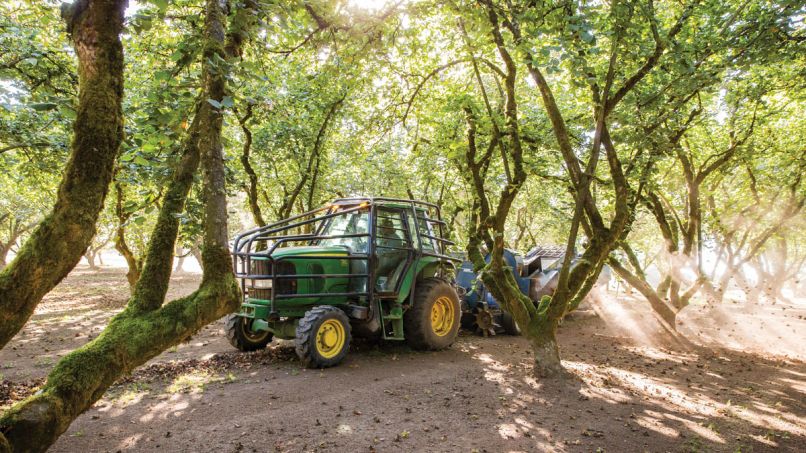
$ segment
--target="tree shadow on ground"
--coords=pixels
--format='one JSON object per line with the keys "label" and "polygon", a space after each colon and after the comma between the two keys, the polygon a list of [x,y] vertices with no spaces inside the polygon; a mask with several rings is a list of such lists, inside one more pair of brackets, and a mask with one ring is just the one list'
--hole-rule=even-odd
{"label": "tree shadow on ground", "polygon": [[[571,316],[559,332],[564,364],[577,377],[565,382],[537,380],[531,376],[532,356],[526,340],[505,336],[483,338],[464,332],[450,350],[419,353],[398,342],[376,345],[358,340],[342,366],[325,370],[305,370],[295,357],[292,342],[279,342],[264,351],[246,354],[233,351],[221,333],[222,324],[214,323],[187,344],[166,352],[113,387],[101,401],[76,420],[52,451],[158,450],[163,451],[575,451],[796,451],[804,444],[806,372],[803,362],[778,360],[730,350],[669,347],[643,311],[609,302],[606,309]],[[62,305],[72,300],[54,300],[54,316],[38,318],[29,328],[42,329],[24,345],[31,351],[48,347],[45,338],[66,339],[77,320],[60,320],[68,312],[101,329],[115,310],[86,304],[80,314]],[[83,283],[78,280],[64,287],[71,292]],[[119,270],[98,284],[112,278],[122,282]]]}
{"label": "tree shadow on ground", "polygon": [[609,344],[592,345],[570,351],[574,359],[563,362],[578,378],[570,382],[537,381],[529,376],[529,359],[500,361],[495,354],[475,353],[473,358],[485,364],[486,378],[498,382],[500,395],[512,400],[507,407],[507,421],[499,424],[500,435],[519,440],[516,447],[528,449],[527,433],[553,442],[556,449],[574,451],[590,451],[600,448],[612,451],[632,451],[645,449],[651,451],[783,451],[796,451],[806,440],[806,426],[802,418],[806,411],[803,403],[804,369],[802,364],[786,364],[728,351],[714,354],[710,351],[680,353],[621,344],[616,338]]}
{"label": "tree shadow on ground", "polygon": [[415,352],[400,344],[373,345],[359,342],[341,367],[312,371],[301,367],[287,341],[257,353],[222,352],[208,359],[154,364],[137,372],[80,419],[58,443],[56,452],[90,448],[220,451],[399,451],[698,451],[795,451],[804,441],[803,404],[804,366],[728,351],[675,351],[636,346],[601,334],[600,319],[570,320],[563,329],[565,364],[577,377],[564,382],[535,380],[531,375],[531,354],[526,340],[503,336],[484,338],[464,334],[450,350],[438,352]]}

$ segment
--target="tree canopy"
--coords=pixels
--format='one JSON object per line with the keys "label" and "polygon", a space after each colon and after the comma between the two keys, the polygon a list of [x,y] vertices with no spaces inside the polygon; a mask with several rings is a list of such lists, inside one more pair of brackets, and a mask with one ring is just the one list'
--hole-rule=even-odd
{"label": "tree canopy", "polygon": [[[229,262],[228,240],[236,231],[302,213],[338,197],[362,195],[424,199],[441,206],[457,253],[465,254],[532,343],[538,376],[563,375],[555,334],[564,316],[581,304],[606,266],[641,293],[673,335],[676,315],[696,298],[718,304],[732,285],[743,289],[748,301],[785,299],[784,288],[795,288],[806,258],[805,134],[806,10],[799,1],[512,1],[478,0],[376,2],[373,8],[354,1],[161,1],[78,0],[71,5],[7,0],[0,7],[0,267],[0,348],[19,331],[44,295],[60,282],[84,256],[111,243],[127,259],[132,295],[129,304],[95,341],[65,357],[53,370],[42,392],[14,407],[0,419],[0,449],[43,450],[119,377],[238,306],[239,296]],[[567,249],[556,293],[535,303],[519,291],[501,256],[506,247],[525,251],[538,244],[557,244]],[[176,248],[196,251],[205,274],[198,291],[186,299],[164,301]]]}

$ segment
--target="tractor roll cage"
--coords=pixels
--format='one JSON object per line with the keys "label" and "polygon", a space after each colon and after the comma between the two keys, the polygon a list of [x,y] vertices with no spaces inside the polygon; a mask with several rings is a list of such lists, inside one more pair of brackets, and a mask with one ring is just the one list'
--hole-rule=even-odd
{"label": "tractor roll cage", "polygon": [[[409,240],[416,234],[418,247],[401,248],[409,252],[406,259],[405,270],[419,257],[428,256],[444,261],[457,262],[462,261],[446,254],[445,248],[455,243],[444,238],[445,222],[441,220],[439,207],[435,204],[421,201],[381,197],[341,198],[316,209],[263,226],[248,230],[235,237],[233,244],[233,267],[236,278],[241,278],[241,288],[245,293],[247,280],[271,280],[270,295],[270,319],[279,319],[275,306],[275,300],[316,297],[366,297],[371,301],[375,292],[375,271],[372,258],[376,251],[376,227],[377,209],[379,205],[406,211],[413,217],[414,228],[410,233]],[[314,278],[355,278],[366,279],[366,291],[348,291],[342,292],[303,294],[277,294],[276,280],[316,279]],[[333,239],[347,239],[368,238],[366,252],[346,255],[311,254],[292,255],[276,258],[272,256],[277,249],[294,243],[303,242],[313,245],[319,241]],[[368,270],[364,273],[328,274],[321,273],[313,274],[277,274],[279,262],[291,260],[339,260],[364,261]],[[332,218],[346,214],[361,211],[368,207],[367,233],[321,234]],[[269,273],[252,273],[254,258],[268,264]],[[433,242],[433,251],[423,250],[423,242],[425,238]],[[304,228],[310,224],[310,233],[294,233],[289,230]],[[433,230],[433,224],[438,228],[438,235],[427,234]],[[399,291],[403,279],[399,279],[394,292]],[[370,317],[372,312],[372,304],[368,304]],[[423,232],[420,222],[427,227]],[[410,291],[414,292],[414,281]],[[385,246],[381,248],[395,248]]]}

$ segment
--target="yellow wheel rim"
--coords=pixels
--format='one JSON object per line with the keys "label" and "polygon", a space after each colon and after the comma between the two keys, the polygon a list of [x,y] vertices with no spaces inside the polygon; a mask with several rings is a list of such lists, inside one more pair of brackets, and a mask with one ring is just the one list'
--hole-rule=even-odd
{"label": "yellow wheel rim", "polygon": [[455,313],[453,301],[448,297],[443,296],[437,299],[432,306],[431,315],[431,323],[434,333],[438,336],[447,336],[453,329],[455,318]]}
{"label": "yellow wheel rim", "polygon": [[322,323],[317,331],[315,344],[317,351],[322,357],[327,359],[332,358],[339,354],[345,345],[346,337],[345,329],[341,322],[335,319],[328,319]]}

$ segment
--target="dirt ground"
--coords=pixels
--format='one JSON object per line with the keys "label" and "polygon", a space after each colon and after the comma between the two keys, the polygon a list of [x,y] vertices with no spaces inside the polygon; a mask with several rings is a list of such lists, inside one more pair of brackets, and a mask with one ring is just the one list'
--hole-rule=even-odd
{"label": "dirt ground", "polygon": [[[465,332],[449,351],[417,353],[400,344],[371,345],[357,342],[343,365],[322,371],[302,369],[289,342],[277,342],[264,351],[247,354],[235,352],[225,340],[221,322],[210,325],[188,343],[168,351],[111,388],[105,397],[79,418],[52,448],[54,452],[136,451],[203,452],[272,451],[565,452],[806,451],[806,383],[804,306],[748,306],[692,307],[681,314],[680,329],[703,346],[669,346],[641,301],[602,290],[588,308],[567,318],[560,332],[564,364],[576,377],[567,383],[545,382],[530,377],[531,353],[523,338],[500,336],[484,338]],[[44,300],[24,330],[0,354],[0,409],[34,390],[61,356],[92,339],[125,303],[128,291],[123,270],[110,268],[95,272],[80,266]],[[199,274],[182,273],[172,279],[171,297],[190,293],[198,283]]]}

